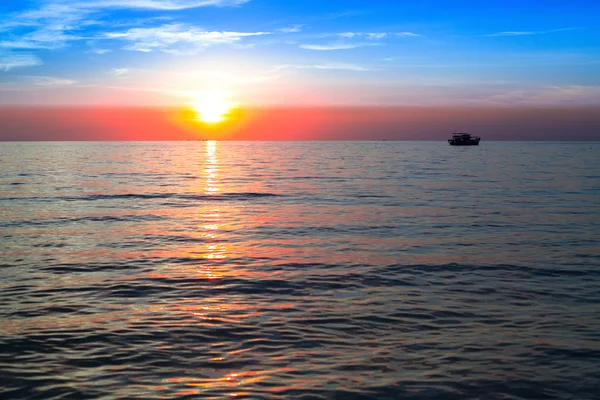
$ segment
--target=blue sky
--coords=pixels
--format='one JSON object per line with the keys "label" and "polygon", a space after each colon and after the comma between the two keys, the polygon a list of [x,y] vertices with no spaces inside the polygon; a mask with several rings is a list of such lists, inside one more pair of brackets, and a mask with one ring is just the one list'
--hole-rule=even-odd
{"label": "blue sky", "polygon": [[600,2],[584,1],[409,1],[375,0],[319,1],[311,0],[4,0],[0,5],[0,104],[183,105],[205,91],[222,91],[239,103],[253,105],[506,105],[600,105],[600,30],[597,20],[600,10]]}

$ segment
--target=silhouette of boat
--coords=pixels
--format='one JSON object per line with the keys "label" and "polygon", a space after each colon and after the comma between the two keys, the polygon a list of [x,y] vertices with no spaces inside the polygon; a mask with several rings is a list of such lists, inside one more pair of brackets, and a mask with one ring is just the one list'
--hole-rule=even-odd
{"label": "silhouette of boat", "polygon": [[481,138],[477,136],[473,136],[467,133],[453,133],[452,138],[447,140],[449,144],[455,146],[469,146],[478,145]]}

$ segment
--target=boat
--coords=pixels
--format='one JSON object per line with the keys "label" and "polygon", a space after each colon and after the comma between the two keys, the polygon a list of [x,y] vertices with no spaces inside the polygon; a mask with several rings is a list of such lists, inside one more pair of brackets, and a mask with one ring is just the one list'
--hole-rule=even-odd
{"label": "boat", "polygon": [[481,138],[477,136],[473,136],[468,133],[453,133],[452,138],[447,140],[449,144],[455,146],[469,146],[478,145]]}

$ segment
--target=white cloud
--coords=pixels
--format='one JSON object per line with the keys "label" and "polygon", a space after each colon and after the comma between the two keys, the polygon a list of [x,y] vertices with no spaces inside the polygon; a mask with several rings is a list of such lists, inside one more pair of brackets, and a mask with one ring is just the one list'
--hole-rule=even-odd
{"label": "white cloud", "polygon": [[373,71],[377,69],[371,67],[354,64],[342,63],[324,63],[322,64],[286,64],[278,65],[270,69],[268,72],[269,73],[279,72],[285,70],[315,69],[326,70],[334,70],[359,71]]}
{"label": "white cloud", "polygon": [[537,33],[539,32],[529,31],[507,31],[505,32],[500,32],[487,35],[485,36],[513,36],[532,35]]}
{"label": "white cloud", "polygon": [[385,38],[388,34],[384,32],[385,33],[367,33],[366,35],[367,39],[373,40],[377,40]]}
{"label": "white cloud", "polygon": [[149,25],[155,23],[161,23],[159,22],[165,23],[165,21],[173,21],[175,18],[168,16],[159,16],[157,17],[142,18],[130,19],[124,19],[115,21],[115,20],[111,21],[110,26],[112,28],[123,28],[140,27],[145,25]]}
{"label": "white cloud", "polygon": [[27,79],[31,85],[38,86],[48,87],[61,86],[68,86],[73,84],[77,82],[77,81],[69,79],[60,78],[44,76],[28,76]]}
{"label": "white cloud", "polygon": [[294,25],[284,28],[277,29],[278,32],[287,33],[296,33],[301,32],[304,25]]}
{"label": "white cloud", "polygon": [[524,88],[500,89],[487,95],[486,100],[490,103],[496,104],[547,105],[573,105],[596,104],[600,102],[600,86],[566,85],[558,86],[545,86]]}
{"label": "white cloud", "polygon": [[116,76],[121,76],[126,74],[130,72],[130,69],[126,68],[113,68],[110,72],[111,75]]}
{"label": "white cloud", "polygon": [[512,36],[520,36],[533,35],[553,33],[558,32],[574,30],[579,28],[560,28],[562,29],[557,29],[542,31],[508,31],[500,32],[484,35],[483,36],[493,37]]}
{"label": "white cloud", "polygon": [[335,35],[341,37],[350,39],[355,38],[365,38],[371,40],[380,40],[390,36],[409,37],[421,37],[422,35],[411,32],[342,32],[344,33],[339,33]]}
{"label": "white cloud", "polygon": [[124,48],[135,51],[149,52],[156,50],[160,50],[177,54],[192,54],[214,45],[223,44],[236,44],[246,37],[258,36],[270,34],[269,32],[239,32],[217,31],[207,31],[194,27],[188,27],[182,24],[169,24],[158,27],[150,28],[135,28],[122,32],[116,32],[106,33],[105,37],[109,39],[118,39],[133,42]]}
{"label": "white cloud", "polygon": [[[7,32],[0,44],[0,48],[43,49],[55,49],[65,47],[69,41],[88,39],[77,32],[91,25],[98,25],[102,23],[93,19],[104,9],[127,9],[180,10],[192,8],[214,6],[234,6],[243,4],[251,0],[92,0],[46,0],[40,8],[13,13],[5,16],[0,16],[0,32]],[[26,29],[30,32],[21,32]]]}
{"label": "white cloud", "polygon": [[329,63],[325,64],[317,64],[312,67],[316,69],[333,70],[360,71],[371,71],[375,70],[374,68],[362,66],[354,64],[336,63]]}
{"label": "white cloud", "polygon": [[3,90],[17,91],[38,90],[58,88],[70,86],[78,82],[77,81],[69,79],[46,76],[32,76],[22,75],[20,76],[15,76],[11,81],[3,82],[0,85]]}
{"label": "white cloud", "polygon": [[61,27],[65,28],[69,27],[74,23],[79,22],[82,18],[82,14],[88,14],[86,12],[68,5],[50,4],[34,10],[28,10],[8,15],[0,22],[0,30],[6,30],[15,27],[37,27],[47,25],[57,28]]}
{"label": "white cloud", "polygon": [[[29,10],[9,15],[0,21],[0,31],[9,32],[6,36],[7,39],[0,42],[0,47],[9,48],[40,49],[54,49],[64,47],[68,41],[81,39],[78,35],[74,35],[73,32],[98,22],[88,18],[90,13],[67,4],[49,4],[36,10]],[[19,29],[18,34],[9,33],[15,29]],[[22,33],[22,29],[29,29],[28,33]]]}
{"label": "white cloud", "polygon": [[[103,9],[112,8],[124,9],[129,8],[166,10],[176,10],[212,6],[229,6],[240,5],[251,0],[92,0],[50,0],[38,9],[28,10],[10,14],[0,19],[0,32],[16,27],[42,27],[49,30],[67,31],[81,28],[98,22],[87,20],[87,17]],[[169,17],[163,16],[146,20],[164,19]]]}
{"label": "white cloud", "polygon": [[36,31],[11,40],[0,41],[0,48],[19,49],[56,49],[64,47],[68,41],[81,39],[79,37],[72,35],[65,34],[64,32],[48,29],[43,29]]}
{"label": "white cloud", "polygon": [[42,65],[41,60],[33,54],[25,53],[14,53],[10,52],[5,54],[0,53],[0,71],[10,71],[11,69],[25,67],[37,66]]}
{"label": "white cloud", "polygon": [[335,44],[318,45],[314,44],[301,44],[299,47],[303,49],[322,51],[344,50],[348,49],[352,49],[367,46],[371,46],[376,45],[373,43],[339,43]]}
{"label": "white cloud", "polygon": [[392,34],[397,36],[404,37],[421,37],[424,35],[414,33],[412,32],[395,32]]}
{"label": "white cloud", "polygon": [[[350,31],[346,32],[331,34],[326,34],[322,37],[329,37],[334,36],[344,40],[326,44],[302,44],[298,47],[305,49],[322,51],[352,49],[360,47],[380,45],[384,39],[389,38],[392,36],[409,37],[419,37],[422,35],[410,32],[356,32]],[[361,40],[360,42],[355,39]]]}
{"label": "white cloud", "polygon": [[340,33],[336,35],[345,38],[349,38],[349,39],[357,37],[363,37],[372,40],[376,40],[385,38],[388,34],[384,32],[378,33],[353,32],[343,32],[345,33]]}
{"label": "white cloud", "polygon": [[107,49],[92,49],[91,52],[92,53],[101,55],[104,54],[111,52],[113,50]]}
{"label": "white cloud", "polygon": [[124,8],[152,9],[159,10],[180,10],[194,8],[213,6],[219,7],[226,6],[234,6],[246,3],[251,0],[75,0],[54,0],[55,3],[70,5],[82,9]]}

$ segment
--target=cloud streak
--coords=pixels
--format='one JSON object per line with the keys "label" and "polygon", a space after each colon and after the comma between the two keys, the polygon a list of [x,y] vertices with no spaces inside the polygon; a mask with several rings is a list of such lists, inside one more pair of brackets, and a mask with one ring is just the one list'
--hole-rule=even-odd
{"label": "cloud streak", "polygon": [[27,77],[30,84],[34,86],[50,87],[63,86],[68,86],[77,83],[77,81],[69,79],[60,78],[44,76],[30,76]]}
{"label": "cloud streak", "polygon": [[[112,9],[140,9],[172,11],[211,6],[217,7],[234,6],[241,5],[251,0],[90,0],[51,0],[45,2],[40,8],[14,13],[0,19],[0,32],[7,32],[6,38],[0,42],[0,48],[27,49],[59,49],[67,46],[68,42],[92,38],[84,36],[78,33],[88,27],[94,25],[103,26],[105,22],[92,19],[99,16],[103,10]],[[23,33],[23,28],[30,31]],[[157,17],[163,19],[167,17]]]}
{"label": "cloud streak", "polygon": [[29,67],[42,65],[42,62],[39,58],[32,54],[26,53],[14,53],[10,52],[4,54],[0,53],[0,71],[4,71],[6,72],[11,70],[17,68]]}
{"label": "cloud streak", "polygon": [[411,32],[342,32],[335,35],[344,38],[365,38],[371,40],[378,40],[394,36],[401,37],[422,37],[422,35]]}
{"label": "cloud streak", "polygon": [[76,80],[46,76],[36,76],[23,75],[15,77],[12,81],[0,83],[0,87],[2,90],[13,91],[47,90],[71,86],[77,83]]}
{"label": "cloud streak", "polygon": [[296,33],[301,32],[304,25],[296,24],[298,25],[293,25],[288,27],[277,29],[278,32],[285,33]]}
{"label": "cloud streak", "polygon": [[113,68],[109,73],[111,75],[116,77],[124,75],[130,72],[130,69],[126,68]]}
{"label": "cloud streak", "polygon": [[[0,31],[8,32],[6,40],[0,41],[0,47],[7,48],[36,49],[57,49],[65,46],[68,41],[78,40],[79,36],[72,33],[96,23],[97,22],[89,19],[90,13],[84,10],[78,9],[69,5],[50,4],[36,10],[30,10],[10,15],[0,22]],[[20,33],[24,29],[29,29],[28,33]],[[18,29],[17,34],[11,32]]]}
{"label": "cloud streak", "polygon": [[557,85],[553,86],[545,86],[526,88],[516,88],[500,91],[489,95],[486,100],[493,104],[528,105],[575,105],[598,104],[600,101],[600,86],[564,85]]}
{"label": "cloud streak", "polygon": [[296,69],[310,69],[333,70],[341,70],[361,72],[368,71],[373,71],[377,69],[371,67],[354,64],[342,63],[325,63],[321,64],[287,64],[279,65],[271,69],[269,72],[278,72],[283,70]]}
{"label": "cloud streak", "polygon": [[133,42],[124,49],[135,51],[148,52],[157,50],[179,54],[194,54],[214,45],[239,43],[243,38],[266,35],[270,34],[270,32],[241,32],[219,31],[207,31],[194,27],[188,27],[183,24],[169,24],[158,27],[150,28],[135,28],[122,32],[113,32],[103,34],[108,39],[118,39]]}
{"label": "cloud streak", "polygon": [[374,46],[378,44],[374,43],[334,43],[332,44],[319,45],[317,44],[303,44],[299,45],[300,48],[310,50],[322,51],[326,51],[345,50],[358,48],[368,46]]}
{"label": "cloud streak", "polygon": [[570,31],[578,28],[560,28],[562,29],[557,29],[541,31],[510,31],[498,32],[490,34],[484,35],[482,36],[493,37],[519,36],[535,35],[546,34],[565,31]]}
{"label": "cloud streak", "polygon": [[[342,39],[340,41],[326,44],[302,44],[298,47],[309,50],[326,51],[352,49],[367,46],[372,46],[381,45],[381,40],[393,37],[421,37],[421,35],[411,32],[354,32],[350,31],[341,33],[329,34],[323,36],[328,37],[334,36]],[[355,42],[354,39],[359,39],[363,42]]]}
{"label": "cloud streak", "polygon": [[55,3],[66,4],[81,9],[125,8],[149,9],[160,10],[179,10],[213,6],[220,7],[241,5],[251,0],[80,0],[76,1],[68,0],[55,0]]}
{"label": "cloud streak", "polygon": [[316,69],[331,70],[340,70],[360,72],[373,71],[378,69],[370,67],[361,66],[361,65],[341,63],[328,63],[324,64],[317,64],[312,67]]}

